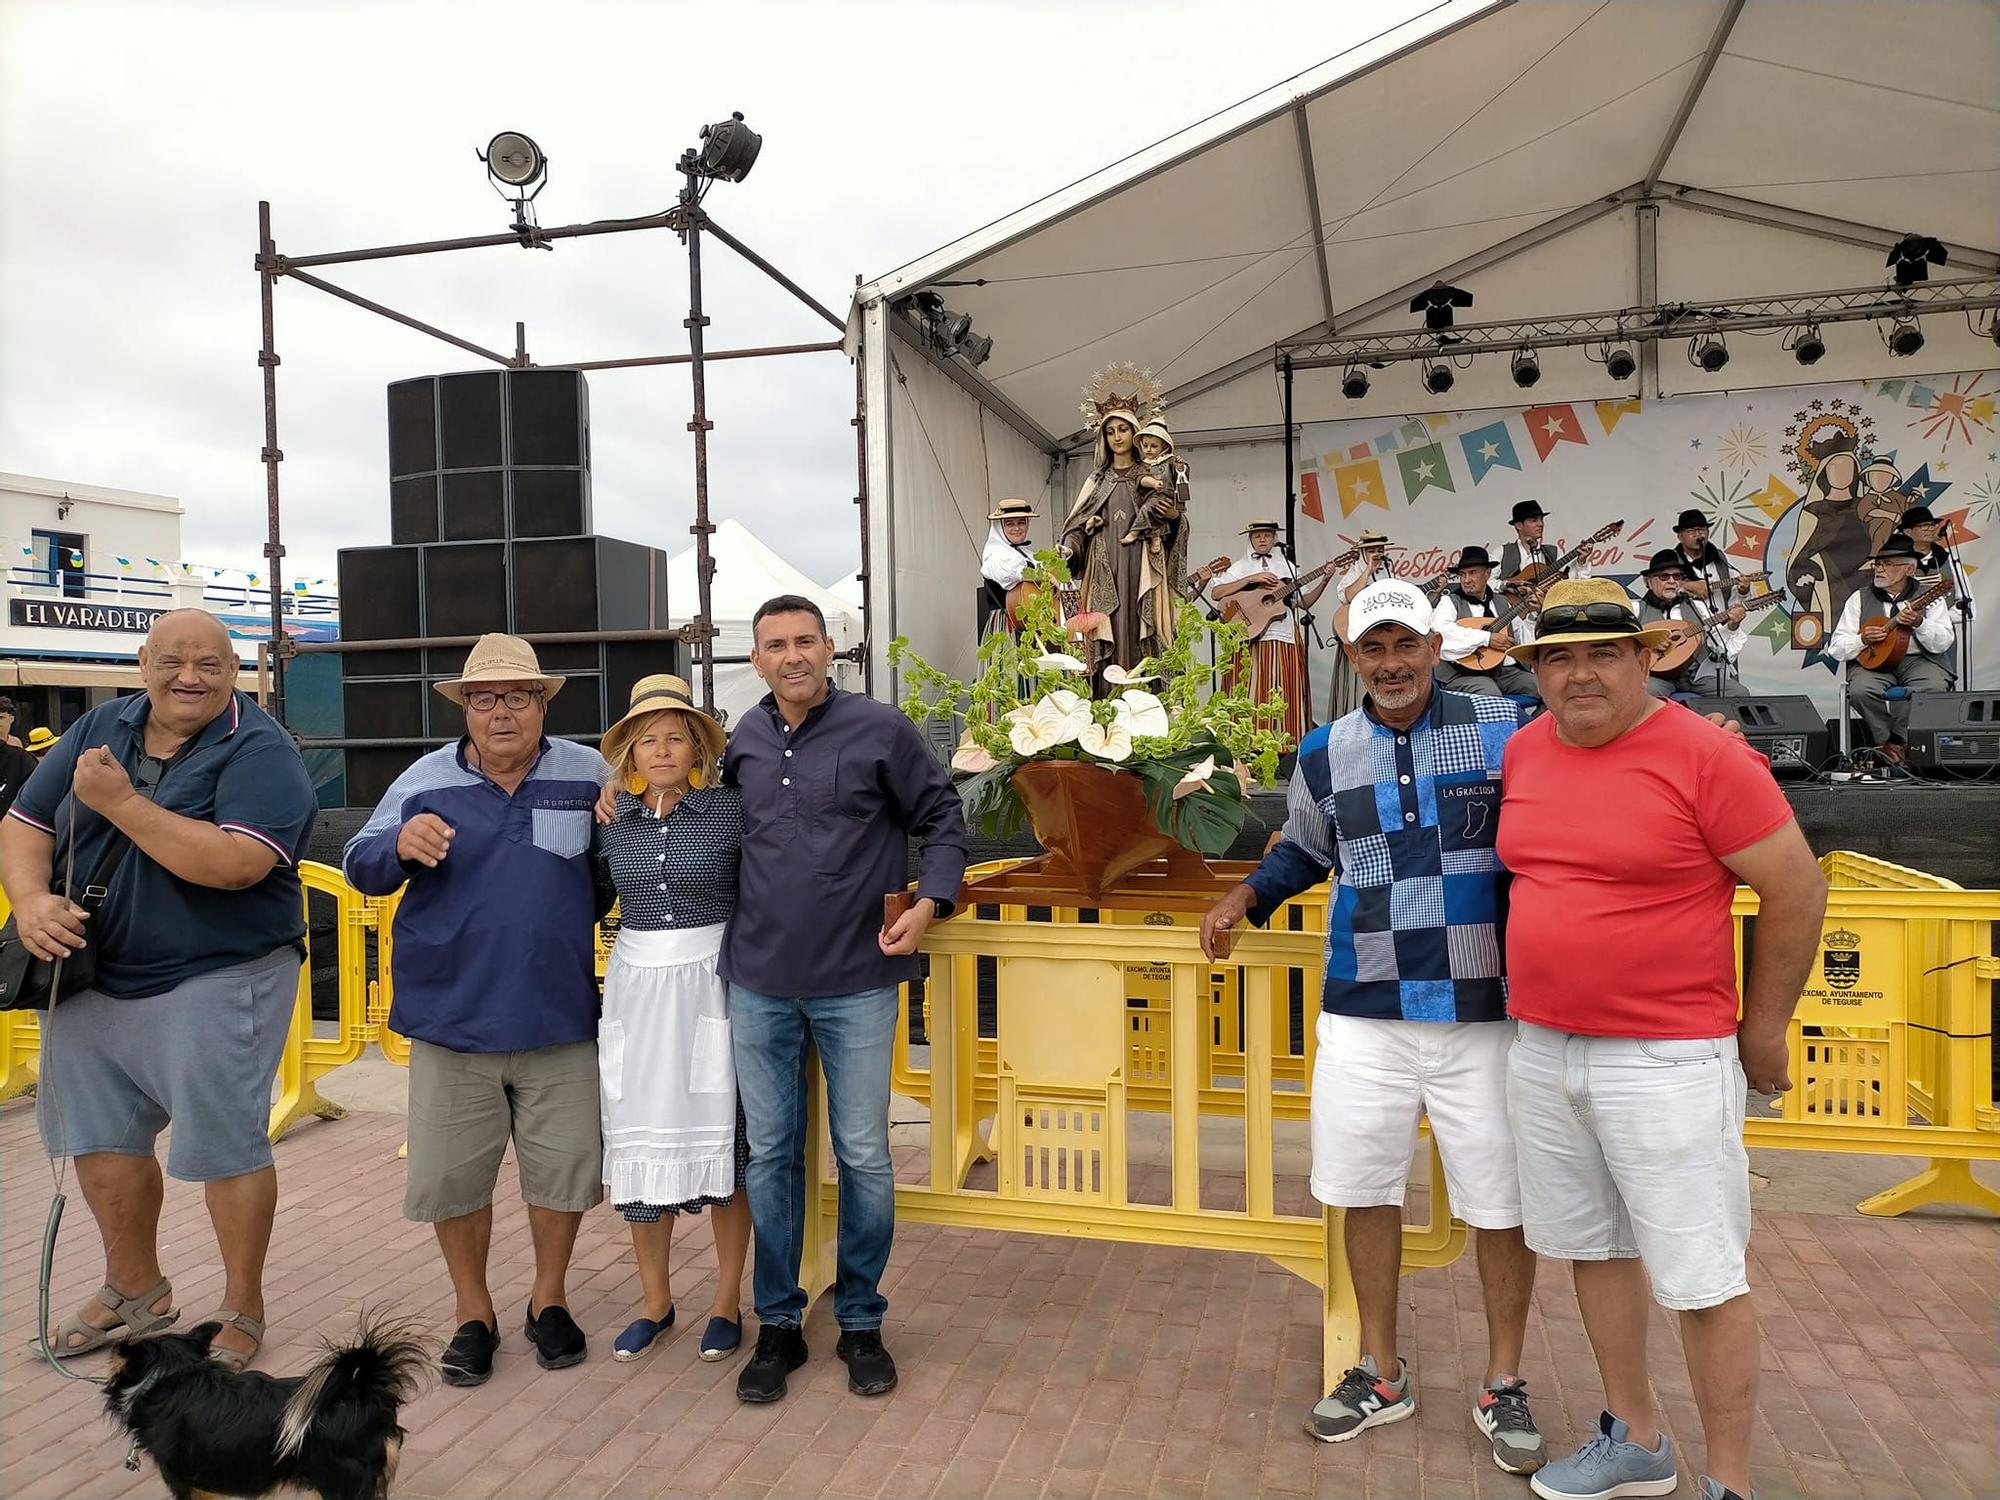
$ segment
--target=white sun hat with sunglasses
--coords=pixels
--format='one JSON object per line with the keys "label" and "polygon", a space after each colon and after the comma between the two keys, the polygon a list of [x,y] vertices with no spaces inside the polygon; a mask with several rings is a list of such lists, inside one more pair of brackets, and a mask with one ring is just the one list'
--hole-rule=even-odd
{"label": "white sun hat with sunglasses", "polygon": [[468,691],[483,688],[491,690],[507,685],[537,684],[545,698],[554,698],[566,679],[542,671],[533,647],[520,637],[499,633],[490,633],[480,637],[469,653],[464,670],[458,678],[436,682],[434,689],[452,702],[464,705]]}

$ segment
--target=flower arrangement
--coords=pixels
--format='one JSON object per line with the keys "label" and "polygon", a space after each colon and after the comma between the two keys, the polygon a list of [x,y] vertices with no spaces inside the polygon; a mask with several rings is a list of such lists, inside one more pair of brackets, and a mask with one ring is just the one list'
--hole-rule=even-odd
{"label": "flower arrangement", "polygon": [[[1212,636],[1219,665],[1241,664],[1247,654],[1247,633],[1239,624],[1211,622],[1193,602],[1180,604],[1171,645],[1129,671],[1114,664],[1104,670],[1105,697],[1091,698],[1087,660],[1071,651],[1070,632],[1086,632],[1093,622],[1079,615],[1057,622],[1055,588],[1070,581],[1061,555],[1044,550],[1026,575],[1029,583],[1045,585],[1021,601],[1018,636],[996,633],[980,645],[980,676],[968,685],[929,665],[898,637],[888,653],[906,677],[903,710],[916,724],[965,712],[966,727],[950,764],[967,778],[961,785],[968,818],[990,835],[1013,836],[1022,826],[1026,812],[1011,782],[1020,767],[1037,761],[1076,760],[1140,778],[1155,827],[1188,849],[1213,857],[1226,851],[1245,821],[1252,779],[1271,780],[1288,739],[1271,723],[1282,704],[1253,705],[1244,687],[1216,687],[1201,646]],[[1226,680],[1245,684],[1248,672],[1237,671]]]}

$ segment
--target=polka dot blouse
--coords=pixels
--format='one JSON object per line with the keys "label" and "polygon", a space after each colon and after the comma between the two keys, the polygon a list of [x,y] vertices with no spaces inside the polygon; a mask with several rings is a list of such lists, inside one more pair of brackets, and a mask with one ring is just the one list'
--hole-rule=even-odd
{"label": "polka dot blouse", "polygon": [[612,823],[595,827],[591,859],[599,880],[611,883],[619,902],[621,927],[637,930],[697,928],[726,922],[737,902],[739,861],[744,822],[740,793],[732,787],[711,786],[689,791],[664,819],[655,816],[643,800],[621,790]]}

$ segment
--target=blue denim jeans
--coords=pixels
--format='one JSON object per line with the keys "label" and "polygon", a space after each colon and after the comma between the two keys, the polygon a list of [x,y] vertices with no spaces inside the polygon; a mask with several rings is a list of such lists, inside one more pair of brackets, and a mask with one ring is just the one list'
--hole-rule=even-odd
{"label": "blue denim jeans", "polygon": [[834,1308],[842,1330],[879,1329],[887,1304],[877,1287],[890,1252],[894,1223],[894,1180],[888,1136],[892,1039],[898,1011],[894,987],[832,997],[773,997],[730,984],[730,1018],[739,1097],[745,1114],[750,1155],[746,1181],[754,1228],[753,1296],[761,1324],[799,1328],[809,1301],[799,1282],[805,1214],[807,1043],[815,1045],[826,1080],[830,1134],[839,1169],[838,1246]]}

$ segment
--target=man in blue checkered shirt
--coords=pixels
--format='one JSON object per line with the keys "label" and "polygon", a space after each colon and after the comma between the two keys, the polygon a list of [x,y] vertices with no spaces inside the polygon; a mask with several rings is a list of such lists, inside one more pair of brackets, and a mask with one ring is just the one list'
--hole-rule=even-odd
{"label": "man in blue checkered shirt", "polygon": [[1223,935],[1246,919],[1261,926],[1290,898],[1333,877],[1311,1099],[1312,1191],[1321,1202],[1345,1210],[1344,1237],[1358,1304],[1362,1358],[1305,1419],[1308,1434],[1333,1443],[1414,1414],[1414,1388],[1396,1348],[1403,1193],[1421,1116],[1429,1114],[1456,1214],[1479,1230],[1477,1255],[1489,1331],[1489,1362],[1471,1414],[1503,1471],[1530,1473],[1546,1459],[1518,1371],[1536,1263],[1523,1238],[1520,1194],[1506,1099],[1507,1050],[1515,1027],[1507,1018],[1502,945],[1507,876],[1495,853],[1503,753],[1520,714],[1508,699],[1450,692],[1433,683],[1440,645],[1426,596],[1407,581],[1388,579],[1368,585],[1351,604],[1348,655],[1368,693],[1361,707],[1309,733],[1300,746],[1284,834],[1252,874],[1204,916],[1201,940],[1213,958]]}

